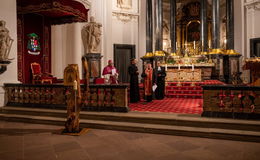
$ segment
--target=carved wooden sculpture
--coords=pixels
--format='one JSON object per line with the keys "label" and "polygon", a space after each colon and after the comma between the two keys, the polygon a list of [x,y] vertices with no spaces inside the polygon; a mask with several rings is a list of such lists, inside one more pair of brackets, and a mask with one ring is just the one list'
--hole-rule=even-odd
{"label": "carved wooden sculpture", "polygon": [[[65,68],[64,73],[64,85],[69,86],[66,94],[67,98],[67,120],[65,124],[65,132],[73,133],[78,132],[80,132],[79,121],[79,117],[82,104],[82,97],[80,85],[79,71],[78,66],[77,64],[70,64]],[[88,94],[89,88],[89,77],[88,64],[86,59],[82,57],[82,61],[85,72],[84,76],[85,82],[84,81],[85,86],[84,90],[84,94],[87,98]]]}
{"label": "carved wooden sculpture", "polygon": [[78,65],[76,64],[71,64],[67,66],[64,71],[64,85],[69,86],[66,94],[67,98],[67,120],[65,124],[65,132],[69,132],[71,133],[80,131],[79,124],[79,117],[81,106],[81,95],[80,82]]}

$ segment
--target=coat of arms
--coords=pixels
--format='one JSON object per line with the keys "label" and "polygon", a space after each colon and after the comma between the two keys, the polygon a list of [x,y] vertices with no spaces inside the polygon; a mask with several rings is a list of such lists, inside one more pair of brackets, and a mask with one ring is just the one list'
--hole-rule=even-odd
{"label": "coat of arms", "polygon": [[29,39],[28,42],[27,47],[29,55],[30,54],[35,55],[39,55],[40,53],[41,48],[40,45],[39,40],[39,36],[37,34],[33,33],[27,35]]}

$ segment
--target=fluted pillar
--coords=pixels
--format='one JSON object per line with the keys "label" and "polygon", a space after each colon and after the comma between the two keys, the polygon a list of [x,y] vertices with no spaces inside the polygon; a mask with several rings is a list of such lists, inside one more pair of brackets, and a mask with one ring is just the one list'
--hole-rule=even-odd
{"label": "fluted pillar", "polygon": [[163,25],[162,27],[163,21],[163,12],[162,10],[163,4],[162,0],[155,0],[156,3],[155,8],[155,54],[156,56],[160,56],[164,53],[162,51],[163,49]]}
{"label": "fluted pillar", "polygon": [[152,11],[152,0],[146,0],[146,54],[152,54],[153,50],[153,19],[152,14],[153,16]]}
{"label": "fluted pillar", "polygon": [[201,8],[200,13],[201,29],[200,35],[201,39],[202,54],[203,54],[207,53],[208,49],[208,31],[207,14],[207,0],[200,0]]}
{"label": "fluted pillar", "polygon": [[176,44],[177,40],[176,31],[176,0],[170,0],[170,31],[171,47],[171,52],[173,55],[176,54],[177,45]]}

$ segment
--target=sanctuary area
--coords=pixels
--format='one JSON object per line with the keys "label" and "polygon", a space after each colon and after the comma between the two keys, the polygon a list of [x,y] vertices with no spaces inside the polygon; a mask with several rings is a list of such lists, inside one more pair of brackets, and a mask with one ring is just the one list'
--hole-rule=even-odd
{"label": "sanctuary area", "polygon": [[[1,118],[8,119],[30,121],[28,116],[36,114],[43,116],[61,117],[61,111],[67,119],[65,123],[66,130],[70,132],[79,131],[79,118],[82,110],[84,119],[103,120],[107,118],[116,121],[123,117],[133,115],[144,118],[149,114],[153,115],[147,119],[138,121],[144,123],[150,123],[149,118],[156,119],[157,115],[177,116],[194,116],[204,123],[211,121],[204,117],[256,120],[260,120],[260,29],[260,0],[254,0],[1,0],[0,11],[0,96]],[[117,129],[125,127],[103,123],[97,124],[91,121],[85,123],[92,127],[109,126]],[[51,122],[40,117],[32,121],[43,123]],[[133,116],[130,122],[137,120]],[[217,120],[213,123],[223,123]],[[241,124],[236,120],[236,126]]]}

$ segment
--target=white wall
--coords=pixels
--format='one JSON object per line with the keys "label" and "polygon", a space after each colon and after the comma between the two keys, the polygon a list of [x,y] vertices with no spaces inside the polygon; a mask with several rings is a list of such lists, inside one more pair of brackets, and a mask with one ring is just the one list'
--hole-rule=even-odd
{"label": "white wall", "polygon": [[[102,63],[102,69],[106,65],[108,60],[111,59],[113,60],[113,44],[127,44],[136,45],[136,58],[140,59],[139,58],[145,55],[145,23],[145,1],[141,0],[132,0],[132,7],[129,9],[122,9],[117,6],[117,0],[91,0],[90,16],[94,16],[97,22],[102,24],[102,56],[103,54]],[[141,70],[141,61],[139,64]]]}
{"label": "white wall", "polygon": [[[259,38],[260,36],[260,32],[259,27],[260,29],[260,23],[259,19],[260,15],[260,0],[240,0],[241,2],[242,13],[241,17],[242,21],[242,32],[243,34],[241,38],[243,41],[241,46],[242,52],[242,56],[244,56],[244,58],[250,58],[250,39],[255,38]],[[243,75],[244,79],[249,82],[249,70],[247,71],[243,71]],[[236,44],[239,45],[239,44],[240,43]]]}
{"label": "white wall", "polygon": [[260,29],[260,23],[259,19],[260,15],[260,0],[244,0],[243,4],[244,8],[245,20],[246,24],[244,30],[245,28],[245,38],[246,44],[245,48],[246,54],[245,54],[249,59],[250,55],[250,39],[253,38],[259,38],[260,36],[260,32],[259,27]]}
{"label": "white wall", "polygon": [[0,11],[0,20],[2,20],[6,21],[6,27],[9,31],[11,38],[15,40],[14,41],[10,52],[9,58],[14,58],[11,63],[7,67],[7,71],[0,75],[0,107],[4,106],[5,101],[4,97],[4,93],[3,84],[6,83],[18,83],[17,66],[17,25],[16,6],[16,0],[1,0]]}

